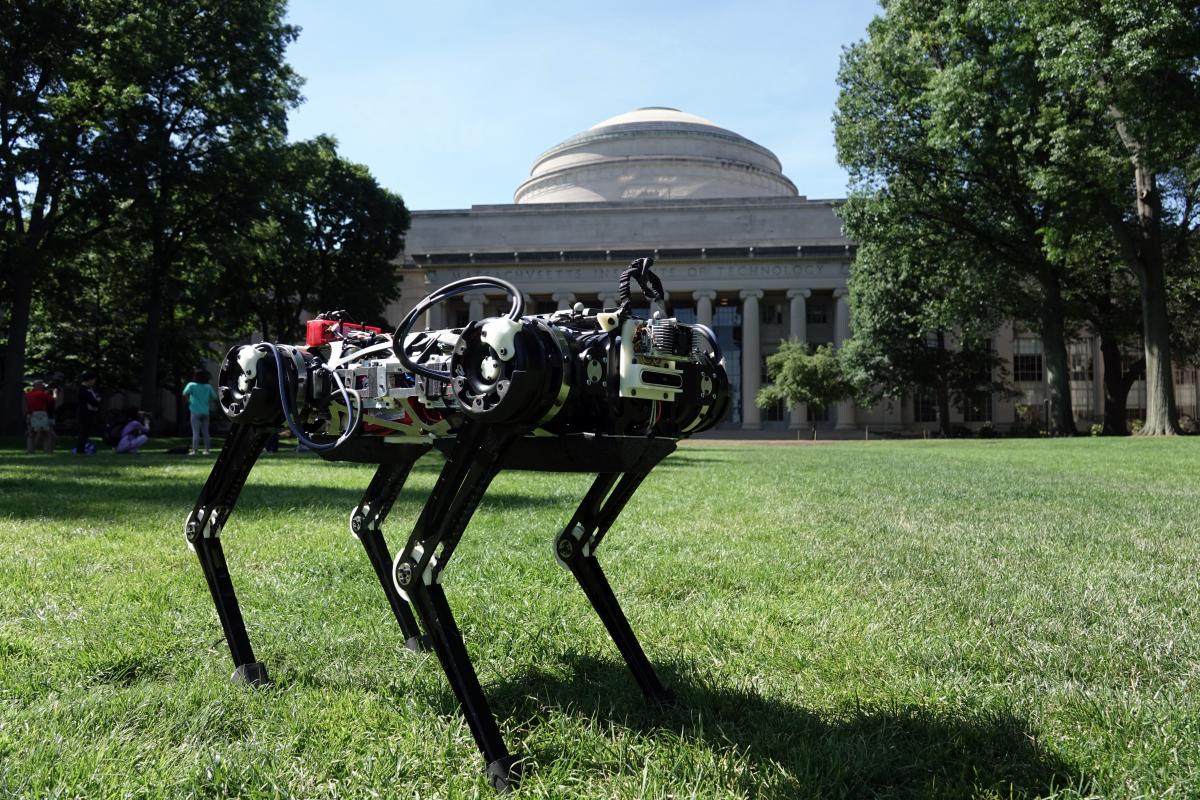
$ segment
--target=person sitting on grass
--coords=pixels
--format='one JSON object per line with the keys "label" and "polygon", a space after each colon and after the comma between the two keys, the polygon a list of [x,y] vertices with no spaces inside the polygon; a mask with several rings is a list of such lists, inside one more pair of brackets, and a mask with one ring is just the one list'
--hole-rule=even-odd
{"label": "person sitting on grass", "polygon": [[128,420],[122,428],[120,438],[114,450],[117,454],[136,454],[149,440],[149,415],[145,414],[137,409],[131,409],[127,412]]}

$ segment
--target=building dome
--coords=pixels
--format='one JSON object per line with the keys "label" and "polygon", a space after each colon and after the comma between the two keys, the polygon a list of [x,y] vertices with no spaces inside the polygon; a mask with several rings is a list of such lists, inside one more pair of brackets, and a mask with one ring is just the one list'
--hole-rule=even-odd
{"label": "building dome", "polygon": [[515,190],[515,204],[548,203],[613,202],[636,200],[766,197],[797,197],[795,185],[782,174],[780,162],[770,150],[696,115],[665,107],[646,107],[607,119],[547,150],[535,160],[529,178]]}

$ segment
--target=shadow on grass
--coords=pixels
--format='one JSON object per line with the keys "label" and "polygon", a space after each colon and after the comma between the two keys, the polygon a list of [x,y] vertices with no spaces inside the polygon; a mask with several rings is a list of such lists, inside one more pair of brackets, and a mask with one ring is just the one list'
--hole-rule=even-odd
{"label": "shadow on grass", "polygon": [[[1028,798],[1044,796],[1067,787],[1088,788],[1093,782],[1041,743],[1030,722],[1011,712],[977,708],[945,713],[902,703],[873,707],[859,706],[821,715],[747,691],[709,684],[672,665],[658,666],[659,677],[678,694],[675,707],[661,711],[643,699],[624,664],[584,657],[571,658],[556,674],[535,670],[488,690],[502,716],[537,719],[551,706],[561,713],[599,719],[646,735],[667,734],[717,750],[735,749],[755,766],[741,773],[739,789],[747,796],[788,798],[797,797],[957,798],[977,795]],[[533,752],[537,760],[545,764],[569,755],[566,750],[550,746]],[[783,773],[777,786],[762,786],[762,777]]]}
{"label": "shadow on grass", "polygon": [[[138,473],[125,470],[100,483],[82,483],[72,479],[80,473],[22,478],[0,477],[0,497],[4,498],[0,514],[13,519],[90,520],[111,521],[113,517],[175,511],[181,520],[191,511],[202,489],[203,480],[184,480]],[[290,509],[330,507],[344,508],[347,513],[360,501],[370,480],[370,472],[364,472],[349,486],[339,487],[257,482],[254,473],[240,496],[234,518],[246,511],[287,513]],[[492,491],[486,494],[483,504],[503,509],[544,506],[546,501],[538,495]],[[424,503],[429,493],[427,488],[406,488],[399,495],[397,503]],[[403,527],[412,523],[395,514],[389,521]]]}

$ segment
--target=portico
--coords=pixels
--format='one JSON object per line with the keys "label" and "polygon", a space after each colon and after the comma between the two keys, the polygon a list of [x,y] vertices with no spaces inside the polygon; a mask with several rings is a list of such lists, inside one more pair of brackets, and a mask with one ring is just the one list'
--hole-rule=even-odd
{"label": "portico", "polygon": [[[848,306],[844,299],[850,261],[846,246],[795,247],[790,257],[756,255],[746,247],[742,258],[732,258],[728,246],[721,257],[676,257],[659,249],[655,268],[668,292],[668,312],[686,321],[696,321],[714,329],[722,346],[737,393],[734,412],[727,424],[751,431],[767,428],[806,428],[810,425],[805,407],[788,408],[781,414],[762,411],[753,402],[765,379],[765,359],[785,339],[794,338],[804,342],[838,344],[848,331]],[[503,263],[493,254],[469,253],[413,254],[413,276],[421,279],[413,289],[414,300],[441,285],[469,276],[492,274],[517,283],[526,294],[530,311],[542,313],[568,308],[578,301],[589,307],[615,307],[617,280],[633,250],[615,255],[611,251],[575,252],[571,261],[504,253]],[[454,326],[505,310],[501,296],[476,293],[453,299],[431,310],[427,324],[433,327]],[[852,404],[817,415],[817,425],[855,428]]]}

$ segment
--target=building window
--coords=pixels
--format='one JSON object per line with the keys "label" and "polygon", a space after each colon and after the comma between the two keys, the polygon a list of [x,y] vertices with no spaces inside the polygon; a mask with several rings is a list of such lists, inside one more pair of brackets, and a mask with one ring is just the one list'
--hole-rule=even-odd
{"label": "building window", "polygon": [[1014,380],[1020,382],[1043,382],[1042,353],[1043,349],[1041,340],[1032,338],[1019,338],[1014,341],[1013,373]]}
{"label": "building window", "polygon": [[730,411],[725,423],[732,424],[740,423],[742,418],[741,398],[741,354],[740,350],[741,330],[741,319],[737,306],[727,305],[720,305],[713,309],[713,328],[725,357],[726,369],[731,388]]}
{"label": "building window", "polygon": [[714,311],[713,319],[715,327],[740,327],[741,323],[741,318],[736,306],[725,305],[717,307]]}
{"label": "building window", "polygon": [[1081,419],[1091,419],[1094,415],[1094,392],[1091,385],[1081,385],[1074,382],[1075,378],[1072,378],[1071,390],[1072,410],[1074,416]]}
{"label": "building window", "polygon": [[780,325],[784,324],[785,318],[784,304],[779,301],[768,300],[763,302],[762,309],[762,324],[769,325]]}
{"label": "building window", "polygon": [[963,399],[963,405],[964,421],[968,423],[992,422],[992,400],[991,393],[985,390],[969,393]]}
{"label": "building window", "polygon": [[1147,398],[1146,400],[1146,385],[1144,380],[1138,380],[1133,383],[1127,396],[1127,403],[1126,408],[1127,420],[1141,419],[1145,420]]}
{"label": "building window", "polygon": [[787,409],[785,404],[781,399],[771,404],[762,411],[762,419],[767,422],[782,422],[787,420]]}
{"label": "building window", "polygon": [[914,397],[915,415],[916,422],[921,423],[933,423],[938,421],[938,411],[936,398],[934,392],[926,390],[919,393]]}
{"label": "building window", "polygon": [[993,358],[993,347],[991,338],[983,339],[982,347],[975,351],[963,351],[967,352],[979,352],[981,356],[981,361],[974,376],[975,387],[982,387],[968,393],[962,398],[964,421],[968,423],[992,422],[992,394],[990,388],[992,382],[991,365]]}
{"label": "building window", "polygon": [[1175,387],[1177,408],[1180,414],[1190,416],[1194,418],[1200,415],[1200,407],[1197,402],[1197,369],[1176,369],[1175,374]]}
{"label": "building window", "polygon": [[809,302],[806,306],[806,322],[809,324],[828,324],[828,309],[826,305],[820,305]]}
{"label": "building window", "polygon": [[1070,381],[1091,382],[1094,378],[1093,337],[1087,337],[1082,340],[1070,343],[1068,347],[1068,353],[1070,368]]}

